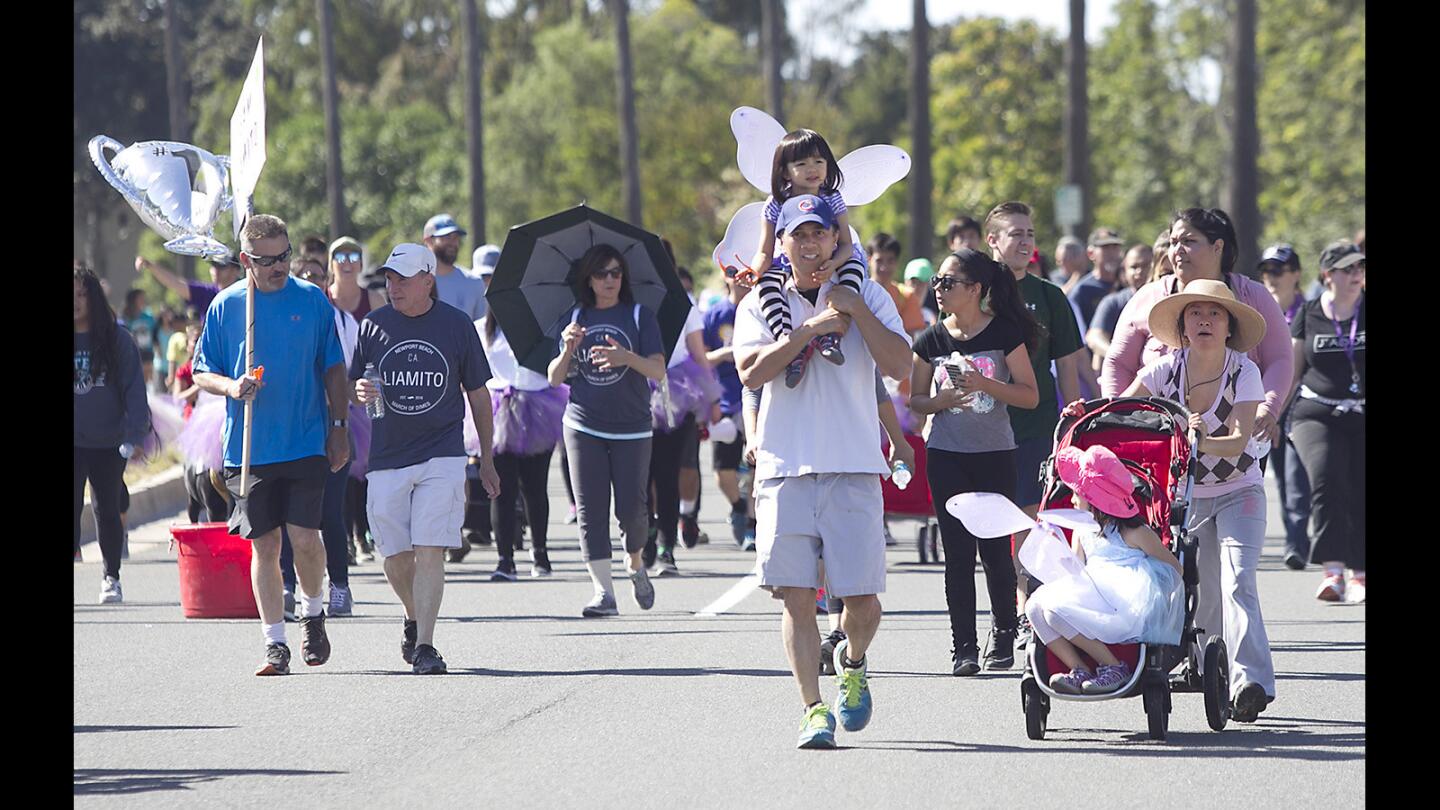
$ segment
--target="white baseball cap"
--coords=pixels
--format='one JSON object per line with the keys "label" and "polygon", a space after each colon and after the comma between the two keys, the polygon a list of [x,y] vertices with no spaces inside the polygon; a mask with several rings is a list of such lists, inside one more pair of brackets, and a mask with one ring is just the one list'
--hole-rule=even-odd
{"label": "white baseball cap", "polygon": [[482,276],[493,274],[501,252],[500,248],[493,244],[487,244],[476,248],[472,255],[472,268]]}
{"label": "white baseball cap", "polygon": [[394,248],[379,270],[392,270],[404,277],[411,278],[422,272],[435,273],[437,261],[433,251],[423,245],[412,243],[402,243]]}

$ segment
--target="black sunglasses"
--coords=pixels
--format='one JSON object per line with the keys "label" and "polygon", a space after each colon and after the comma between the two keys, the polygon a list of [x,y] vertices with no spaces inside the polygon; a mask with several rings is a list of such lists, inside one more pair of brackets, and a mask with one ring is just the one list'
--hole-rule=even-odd
{"label": "black sunglasses", "polygon": [[957,285],[971,286],[980,283],[973,281],[966,281],[955,276],[943,275],[937,275],[932,280],[932,286],[938,291],[942,293],[948,292]]}
{"label": "black sunglasses", "polygon": [[591,273],[591,278],[602,279],[622,279],[624,275],[624,270],[620,268],[602,268]]}
{"label": "black sunglasses", "polygon": [[249,256],[254,264],[260,267],[269,267],[273,265],[277,262],[282,262],[288,260],[292,252],[292,247],[287,245],[287,248],[280,254],[273,256],[263,256],[245,252],[244,255]]}

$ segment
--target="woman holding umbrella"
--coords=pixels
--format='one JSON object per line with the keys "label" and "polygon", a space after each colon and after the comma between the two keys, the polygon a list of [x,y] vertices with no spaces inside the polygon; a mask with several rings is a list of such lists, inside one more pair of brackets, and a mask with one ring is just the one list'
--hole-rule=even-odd
{"label": "woman holding umbrella", "polygon": [[648,528],[646,490],[652,439],[649,380],[664,379],[666,364],[659,324],[653,311],[635,302],[626,262],[620,251],[608,244],[595,244],[574,263],[573,284],[577,302],[561,335],[560,353],[548,366],[549,385],[570,384],[569,401],[562,420],[571,478],[574,483],[582,552],[596,592],[581,614],[586,617],[618,615],[611,569],[611,544],[608,532],[610,494],[614,492],[615,510],[629,558],[627,566],[637,606],[648,611],[654,604],[654,590],[641,559]]}

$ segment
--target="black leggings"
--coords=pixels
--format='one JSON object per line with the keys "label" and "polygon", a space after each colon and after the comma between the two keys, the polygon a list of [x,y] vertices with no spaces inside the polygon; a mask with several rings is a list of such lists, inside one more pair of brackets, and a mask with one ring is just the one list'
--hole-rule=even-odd
{"label": "black leggings", "polygon": [[1309,403],[1302,403],[1305,407],[1296,409],[1307,416],[1296,416],[1291,426],[1291,439],[1310,478],[1314,545],[1310,557],[1312,563],[1341,562],[1351,568],[1364,570],[1366,563],[1366,417],[1362,414],[1325,415],[1316,419],[1309,416]]}
{"label": "black leggings", "polygon": [[126,459],[119,454],[118,447],[102,448],[88,448],[74,447],[74,551],[78,554],[81,544],[81,521],[86,481],[90,482],[97,534],[104,562],[104,575],[119,578],[124,533],[121,521],[121,497]]}
{"label": "black leggings", "polygon": [[677,525],[679,517],[679,476],[681,465],[681,457],[688,443],[694,440],[697,434],[696,421],[693,414],[688,414],[683,422],[673,432],[665,433],[656,428],[653,437],[650,464],[650,481],[653,486],[654,498],[649,511],[656,519],[657,543],[661,552],[674,551],[677,539]]}
{"label": "black leggings", "polygon": [[978,453],[959,453],[926,448],[927,476],[941,533],[945,559],[945,589],[954,647],[957,651],[978,650],[976,627],[976,594],[974,570],[977,545],[986,580],[994,628],[1013,631],[1017,626],[1016,603],[1016,577],[1009,538],[979,539],[966,530],[962,523],[944,508],[946,501],[955,494],[969,492],[995,492],[1013,499],[1016,479],[1015,450]]}
{"label": "black leggings", "polygon": [[494,464],[500,480],[500,492],[491,503],[495,539],[500,560],[512,560],[520,535],[516,512],[517,498],[522,497],[531,534],[534,552],[547,551],[547,526],[549,518],[547,483],[548,472],[554,448],[541,453],[525,456],[498,452],[494,457]]}
{"label": "black leggings", "polygon": [[472,457],[466,468],[466,479],[465,488],[466,500],[462,528],[466,532],[477,534],[484,538],[492,536],[491,513],[491,500],[485,490],[479,476],[479,464],[478,457]]}

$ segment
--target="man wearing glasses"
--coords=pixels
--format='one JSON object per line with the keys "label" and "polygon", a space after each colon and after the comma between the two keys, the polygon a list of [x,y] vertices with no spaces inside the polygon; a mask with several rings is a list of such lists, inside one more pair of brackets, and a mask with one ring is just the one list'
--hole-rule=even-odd
{"label": "man wearing glasses", "polygon": [[[196,384],[204,390],[230,399],[223,431],[224,479],[235,501],[229,531],[253,541],[252,579],[264,630],[265,658],[256,675],[288,675],[290,658],[283,616],[283,581],[280,568],[281,528],[285,527],[293,545],[300,592],[298,611],[302,626],[302,656],[306,664],[316,666],[326,663],[332,650],[325,630],[322,588],[327,558],[319,534],[326,477],[349,461],[348,382],[332,306],[322,290],[290,277],[288,261],[292,252],[285,223],[272,215],[253,215],[242,230],[240,261],[254,283],[254,364],[266,368],[263,376],[247,369],[246,344],[247,324],[246,285],[234,285],[219,292],[206,313],[205,326],[193,363]],[[248,494],[240,497],[245,402],[254,402]]]}

